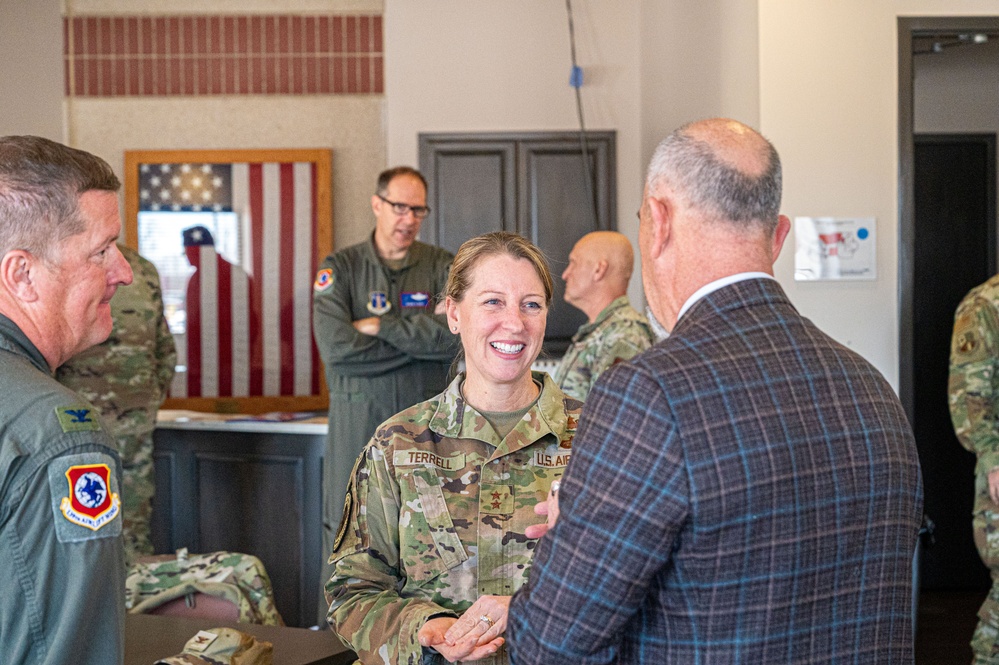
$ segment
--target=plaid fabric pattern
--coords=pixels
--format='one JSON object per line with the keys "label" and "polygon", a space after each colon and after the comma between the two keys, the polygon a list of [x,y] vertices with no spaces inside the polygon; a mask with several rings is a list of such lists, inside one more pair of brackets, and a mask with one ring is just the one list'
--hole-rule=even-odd
{"label": "plaid fabric pattern", "polygon": [[512,662],[517,665],[574,663],[912,663],[911,564],[922,511],[922,486],[914,439],[899,401],[883,377],[858,355],[837,343],[796,312],[775,280],[751,279],[718,289],[695,304],[677,325],[671,337],[630,362],[618,364],[599,379],[583,412],[570,465],[561,485],[561,518],[550,534],[540,541],[528,584],[512,601],[508,633]]}

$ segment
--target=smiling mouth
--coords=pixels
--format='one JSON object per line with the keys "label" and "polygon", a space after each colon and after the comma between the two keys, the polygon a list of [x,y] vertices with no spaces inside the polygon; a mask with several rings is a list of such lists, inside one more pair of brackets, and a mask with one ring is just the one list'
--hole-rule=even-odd
{"label": "smiling mouth", "polygon": [[490,345],[495,349],[506,354],[517,354],[525,348],[525,344],[509,344],[498,342],[491,342]]}

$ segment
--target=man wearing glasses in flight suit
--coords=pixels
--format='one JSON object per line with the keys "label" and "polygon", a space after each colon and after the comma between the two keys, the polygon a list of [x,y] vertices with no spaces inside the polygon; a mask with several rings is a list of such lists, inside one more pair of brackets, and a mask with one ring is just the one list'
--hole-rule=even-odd
{"label": "man wearing glasses in flight suit", "polygon": [[316,343],[325,367],[329,394],[329,427],[324,460],[324,511],[323,554],[326,562],[340,534],[345,497],[353,463],[379,424],[408,406],[440,393],[446,386],[449,366],[457,350],[443,315],[443,302],[438,303],[453,256],[445,250],[415,241],[423,219],[428,215],[426,181],[420,172],[410,167],[396,167],[380,173],[371,204],[377,223],[370,239],[333,253],[324,260],[315,278],[313,300],[313,324]]}

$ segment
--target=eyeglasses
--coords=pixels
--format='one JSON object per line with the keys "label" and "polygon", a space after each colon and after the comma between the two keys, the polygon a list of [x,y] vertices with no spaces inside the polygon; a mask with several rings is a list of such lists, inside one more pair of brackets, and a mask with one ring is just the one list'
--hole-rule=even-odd
{"label": "eyeglasses", "polygon": [[412,206],[405,203],[396,202],[389,200],[380,194],[376,194],[382,201],[390,205],[394,213],[401,216],[411,212],[416,219],[424,219],[430,212],[430,208],[426,206]]}

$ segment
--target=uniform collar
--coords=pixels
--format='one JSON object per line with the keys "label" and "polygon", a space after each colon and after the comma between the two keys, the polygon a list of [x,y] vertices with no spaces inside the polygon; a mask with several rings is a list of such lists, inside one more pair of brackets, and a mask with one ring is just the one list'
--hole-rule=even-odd
{"label": "uniform collar", "polygon": [[0,348],[26,358],[41,371],[52,375],[52,370],[43,356],[37,348],[13,321],[0,313]]}
{"label": "uniform collar", "polygon": [[[401,271],[409,268],[413,265],[418,262],[423,252],[423,245],[418,241],[414,241],[404,257],[402,265],[397,270]],[[367,252],[369,261],[382,266],[388,270],[393,270],[389,266],[382,261],[378,253],[374,238],[374,231],[372,231],[366,243]]]}
{"label": "uniform collar", "polygon": [[430,429],[438,435],[449,438],[462,438],[479,440],[497,448],[492,457],[504,455],[523,448],[547,435],[575,430],[575,419],[570,423],[564,404],[565,396],[550,377],[544,372],[532,372],[532,378],[542,386],[535,408],[531,409],[502,442],[493,428],[484,417],[465,401],[461,394],[460,388],[465,376],[464,372],[455,378],[445,391],[430,421]]}
{"label": "uniform collar", "polygon": [[571,340],[575,343],[583,339],[599,327],[605,321],[613,315],[616,310],[629,305],[629,303],[627,295],[622,295],[615,299],[600,312],[593,323],[588,323],[581,325]]}

